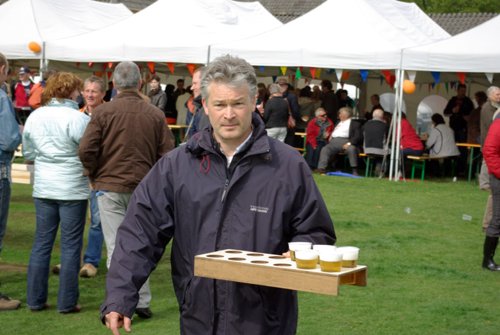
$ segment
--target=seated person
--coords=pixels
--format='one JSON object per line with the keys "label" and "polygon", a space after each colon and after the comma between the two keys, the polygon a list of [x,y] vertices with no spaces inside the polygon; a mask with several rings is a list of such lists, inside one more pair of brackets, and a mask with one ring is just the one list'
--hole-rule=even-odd
{"label": "seated person", "polygon": [[[429,151],[429,156],[434,158],[439,157],[446,158],[459,156],[460,152],[455,142],[454,132],[450,127],[446,125],[443,116],[437,113],[436,113],[431,116],[432,123],[432,127],[430,130],[429,134],[423,134],[422,139],[426,141],[426,147]],[[438,166],[435,165],[432,170],[434,175],[438,175],[443,169],[444,159],[437,162]]]}
{"label": "seated person", "polygon": [[328,142],[328,139],[332,132],[334,127],[333,121],[327,117],[326,111],[321,107],[316,109],[315,114],[315,118],[309,121],[307,125],[306,132],[306,153],[305,158],[310,168],[313,170],[317,168],[319,158],[321,150]]}
{"label": "seated person", "polygon": [[358,165],[358,157],[359,149],[363,142],[362,128],[359,122],[352,120],[352,109],[348,107],[343,107],[339,109],[339,122],[334,129],[328,144],[321,149],[317,172],[324,173],[330,161],[336,159],[338,154],[345,152],[348,156],[353,175],[358,175],[357,167]]}
{"label": "seated person", "polygon": [[387,148],[386,144],[388,132],[389,127],[384,118],[384,111],[381,109],[375,109],[372,114],[372,119],[366,122],[363,127],[364,147],[364,152],[368,155],[375,156],[375,169],[377,176],[381,170],[381,165],[383,158],[387,153]]}
{"label": "seated person", "polygon": [[400,148],[404,156],[412,155],[415,156],[421,156],[424,151],[424,146],[420,138],[411,124],[406,118],[406,114],[402,112],[401,125],[401,131]]}

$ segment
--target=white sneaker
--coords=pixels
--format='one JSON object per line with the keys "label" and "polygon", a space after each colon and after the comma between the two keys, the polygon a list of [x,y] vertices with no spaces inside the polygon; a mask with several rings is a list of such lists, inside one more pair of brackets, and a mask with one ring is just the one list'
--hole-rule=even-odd
{"label": "white sneaker", "polygon": [[89,278],[95,277],[97,275],[97,271],[98,271],[96,267],[89,263],[87,263],[83,265],[79,273],[80,277]]}

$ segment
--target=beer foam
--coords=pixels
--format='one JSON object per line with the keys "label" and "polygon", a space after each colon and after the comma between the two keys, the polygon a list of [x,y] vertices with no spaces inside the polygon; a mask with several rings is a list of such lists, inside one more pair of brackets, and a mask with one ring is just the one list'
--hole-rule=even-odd
{"label": "beer foam", "polygon": [[359,256],[359,248],[355,247],[349,247],[351,246],[347,247],[341,247],[337,248],[337,251],[341,253],[342,253],[342,259],[345,260],[349,261],[350,260],[357,260]]}
{"label": "beer foam", "polygon": [[337,262],[342,261],[342,254],[334,251],[332,252],[326,252],[322,251],[324,252],[320,252],[320,256],[319,256],[321,261],[332,262]]}
{"label": "beer foam", "polygon": [[295,251],[295,257],[296,259],[305,260],[314,260],[318,258],[318,254],[317,251],[311,250],[299,250]]}

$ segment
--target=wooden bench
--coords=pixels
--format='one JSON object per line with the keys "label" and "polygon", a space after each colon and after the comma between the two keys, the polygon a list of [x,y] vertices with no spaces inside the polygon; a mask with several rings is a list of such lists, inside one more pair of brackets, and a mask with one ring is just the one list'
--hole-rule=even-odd
{"label": "wooden bench", "polygon": [[421,181],[424,181],[425,177],[426,162],[428,161],[445,159],[452,158],[456,158],[451,156],[447,157],[431,157],[426,154],[420,156],[409,155],[405,158],[412,161],[411,178],[412,179],[414,179],[415,174],[416,170],[420,169],[421,173]]}
{"label": "wooden bench", "polygon": [[305,157],[306,149],[306,133],[304,132],[295,132],[294,135],[297,136],[301,137],[303,141],[303,143],[302,147],[295,147],[295,149],[302,153]]}

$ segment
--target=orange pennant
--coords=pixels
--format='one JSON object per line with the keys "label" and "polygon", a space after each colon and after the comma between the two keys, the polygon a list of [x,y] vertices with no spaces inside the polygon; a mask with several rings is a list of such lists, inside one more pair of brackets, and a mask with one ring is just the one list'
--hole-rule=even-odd
{"label": "orange pennant", "polygon": [[169,71],[170,69],[171,74],[175,74],[174,73],[175,66],[174,63],[170,62],[168,62],[167,64]]}
{"label": "orange pennant", "polygon": [[465,84],[465,76],[466,76],[464,72],[457,72],[457,75],[461,84]]}
{"label": "orange pennant", "polygon": [[94,62],[93,64],[93,62],[89,62],[88,65],[88,67],[93,67]]}
{"label": "orange pennant", "polygon": [[107,67],[108,65],[108,67],[110,70],[113,66],[113,62],[108,62]]}
{"label": "orange pennant", "polygon": [[196,65],[194,64],[190,64],[190,63],[186,65],[188,70],[191,75],[193,75],[194,72],[196,68]]}
{"label": "orange pennant", "polygon": [[344,71],[341,77],[341,81],[344,82],[348,80],[350,76],[350,72],[348,71]]}
{"label": "orange pennant", "polygon": [[313,79],[316,78],[316,68],[312,67],[311,69],[310,67],[310,72]]}
{"label": "orange pennant", "polygon": [[153,62],[147,62],[147,65],[151,74],[154,74],[155,72],[155,63]]}

